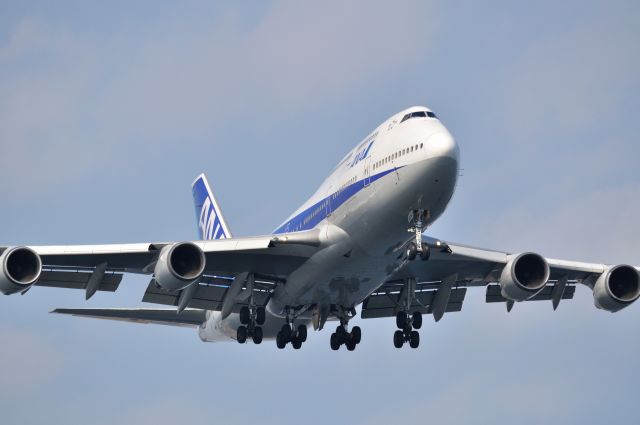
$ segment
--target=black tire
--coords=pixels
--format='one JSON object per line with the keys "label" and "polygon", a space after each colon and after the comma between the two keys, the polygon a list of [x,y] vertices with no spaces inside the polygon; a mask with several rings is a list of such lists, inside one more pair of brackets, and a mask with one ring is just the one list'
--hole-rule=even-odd
{"label": "black tire", "polygon": [[340,345],[337,334],[336,333],[332,333],[330,339],[330,345],[332,350],[336,351],[339,349]]}
{"label": "black tire", "polygon": [[415,259],[417,254],[417,248],[415,243],[413,242],[409,242],[406,247],[405,251],[407,259],[411,261]]}
{"label": "black tire", "polygon": [[409,344],[411,348],[418,348],[420,341],[420,336],[418,332],[416,331],[412,331],[410,334],[409,340]]}
{"label": "black tire", "polygon": [[282,335],[279,331],[276,338],[276,344],[279,349],[283,349],[285,348],[286,344]]}
{"label": "black tire", "polygon": [[302,342],[306,342],[307,338],[307,327],[304,325],[299,325],[297,329],[298,335]]}
{"label": "black tire", "polygon": [[404,343],[404,336],[402,331],[398,330],[396,332],[395,330],[393,341],[394,339],[394,346],[399,349],[400,347],[401,349]]}
{"label": "black tire", "polygon": [[294,337],[291,343],[293,348],[297,350],[301,348],[302,344],[302,342],[300,338],[296,337]]}
{"label": "black tire", "polygon": [[256,323],[261,326],[265,324],[266,318],[266,311],[264,307],[258,307],[256,311]]}
{"label": "black tire", "polygon": [[341,344],[345,342],[347,338],[348,335],[345,329],[342,325],[341,325],[336,328],[336,336],[337,334],[339,344]]}
{"label": "black tire", "polygon": [[283,340],[287,343],[292,341],[292,332],[291,328],[289,324],[284,324],[281,329],[280,333],[282,334]]}
{"label": "black tire", "polygon": [[430,247],[426,243],[422,243],[420,257],[422,261],[427,261],[430,257]]}
{"label": "black tire", "polygon": [[355,343],[355,344],[359,344],[361,341],[361,328],[358,326],[354,326],[352,329],[351,333],[351,337]]}
{"label": "black tire", "polygon": [[408,337],[408,341],[411,348],[418,348],[418,347],[420,343],[420,336],[419,332],[414,330],[409,333]]}
{"label": "black tire", "polygon": [[422,325],[422,316],[421,312],[417,311],[413,313],[412,318],[412,324],[414,329],[420,329]]}
{"label": "black tire", "polygon": [[357,345],[354,339],[350,338],[346,341],[345,345],[348,351],[354,351]]}
{"label": "black tire", "polygon": [[239,326],[237,330],[237,341],[242,344],[246,342],[248,334],[247,328],[244,326]]}
{"label": "black tire", "polygon": [[408,316],[406,312],[402,311],[401,311],[396,314],[396,324],[398,329],[403,329],[405,328],[408,321]]}
{"label": "black tire", "polygon": [[263,331],[261,327],[255,327],[252,338],[253,338],[253,342],[256,344],[260,344],[262,342],[263,338]]}
{"label": "black tire", "polygon": [[250,316],[250,311],[248,307],[246,306],[242,306],[244,307],[241,307],[239,315],[241,324],[245,325],[249,324],[251,319]]}

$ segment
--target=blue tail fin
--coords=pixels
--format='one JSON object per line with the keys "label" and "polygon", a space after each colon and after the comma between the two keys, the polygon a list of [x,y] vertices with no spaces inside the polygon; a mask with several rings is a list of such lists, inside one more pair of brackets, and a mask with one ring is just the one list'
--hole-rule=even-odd
{"label": "blue tail fin", "polygon": [[201,240],[226,239],[233,238],[229,230],[216,200],[211,190],[205,175],[201,173],[192,184],[192,190],[195,206],[196,218],[198,226],[198,235]]}

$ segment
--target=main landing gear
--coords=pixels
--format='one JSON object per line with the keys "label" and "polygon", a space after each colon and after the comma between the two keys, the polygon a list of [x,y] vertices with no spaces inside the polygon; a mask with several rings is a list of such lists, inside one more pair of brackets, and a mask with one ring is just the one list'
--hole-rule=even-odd
{"label": "main landing gear", "polygon": [[413,261],[419,254],[421,260],[425,261],[429,259],[430,255],[430,248],[427,244],[422,242],[422,234],[426,227],[426,222],[429,217],[429,212],[424,210],[412,210],[407,217],[410,224],[408,231],[414,233],[415,233],[415,239],[407,244],[406,247],[405,253],[408,260]]}
{"label": "main landing gear", "polygon": [[296,328],[293,323],[290,323],[287,319],[287,323],[283,325],[281,329],[278,333],[276,337],[276,344],[279,349],[284,349],[287,344],[291,343],[292,347],[297,350],[301,348],[302,344],[307,340],[307,327],[302,324]]}
{"label": "main landing gear", "polygon": [[[421,306],[416,298],[416,278],[407,278],[398,296],[398,300],[396,318],[396,323],[398,330],[394,332],[393,340],[395,348],[401,348],[407,341],[412,348],[418,348],[420,341],[420,336],[417,330],[421,328],[422,324],[422,313],[415,310]],[[414,313],[410,314],[411,310]]]}
{"label": "main landing gear", "polygon": [[260,344],[263,339],[263,331],[261,326],[264,325],[266,318],[266,312],[264,307],[244,306],[240,308],[240,321],[242,325],[237,328],[237,341],[240,343],[245,343],[249,337],[251,338],[255,344]]}
{"label": "main landing gear", "polygon": [[355,326],[351,329],[351,333],[347,331],[347,327],[344,325],[339,325],[334,333],[332,333],[330,339],[330,343],[331,349],[335,351],[339,349],[341,345],[345,345],[348,351],[353,351],[360,342],[361,340],[361,329],[359,326]]}
{"label": "main landing gear", "polygon": [[355,316],[355,309],[350,309],[346,310],[338,306],[336,313],[340,320],[341,324],[337,327],[335,332],[331,334],[330,341],[331,349],[335,351],[339,349],[341,345],[345,345],[348,351],[353,351],[361,341],[361,329],[358,325],[353,327],[349,333],[348,328],[348,321]]}
{"label": "main landing gear", "polygon": [[418,348],[420,341],[420,336],[417,330],[413,329],[420,329],[422,325],[422,314],[417,311],[410,315],[404,311],[399,311],[396,316],[396,324],[399,330],[395,331],[393,339],[395,348],[401,348],[407,341],[411,348]]}

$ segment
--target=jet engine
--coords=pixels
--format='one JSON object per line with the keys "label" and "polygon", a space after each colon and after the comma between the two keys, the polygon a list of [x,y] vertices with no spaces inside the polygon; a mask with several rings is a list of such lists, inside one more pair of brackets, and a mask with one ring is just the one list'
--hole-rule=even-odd
{"label": "jet engine", "polygon": [[598,278],[593,288],[594,303],[597,308],[612,312],[616,312],[636,301],[640,296],[640,275],[635,268],[627,265],[618,265],[610,268]]}
{"label": "jet engine", "polygon": [[550,269],[546,260],[540,255],[533,253],[523,253],[511,258],[503,269],[500,280],[501,293],[504,298],[515,301],[523,301],[532,297],[545,287],[550,275]]}
{"label": "jet engine", "polygon": [[154,270],[155,279],[158,284],[164,289],[173,291],[183,289],[200,279],[205,269],[206,259],[202,250],[196,244],[189,242],[183,242],[163,247],[160,254]]}
{"label": "jet engine", "polygon": [[38,254],[31,249],[26,247],[12,247],[5,250],[0,257],[0,292],[7,295],[26,290],[39,279],[42,269],[42,263]]}

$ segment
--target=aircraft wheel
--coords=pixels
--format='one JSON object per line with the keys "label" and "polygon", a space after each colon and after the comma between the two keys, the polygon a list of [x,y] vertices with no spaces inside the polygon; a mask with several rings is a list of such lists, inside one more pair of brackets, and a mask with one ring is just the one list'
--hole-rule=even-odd
{"label": "aircraft wheel", "polygon": [[294,337],[291,343],[293,348],[296,350],[300,349],[302,345],[302,340],[298,337]]}
{"label": "aircraft wheel", "polygon": [[399,330],[400,329],[404,329],[406,326],[408,320],[407,313],[403,311],[399,311],[396,316],[396,324]]}
{"label": "aircraft wheel", "polygon": [[282,349],[284,349],[286,345],[286,343],[281,332],[278,332],[277,336],[276,337],[276,342],[277,348]]}
{"label": "aircraft wheel", "polygon": [[298,335],[302,342],[306,342],[307,338],[307,327],[304,325],[299,325],[297,329]]}
{"label": "aircraft wheel", "polygon": [[404,343],[404,335],[402,331],[398,330],[396,332],[395,330],[393,341],[394,339],[394,346],[397,348],[402,348],[402,347]]}
{"label": "aircraft wheel", "polygon": [[264,307],[258,307],[256,311],[256,323],[261,326],[265,324],[266,318],[266,311]]}
{"label": "aircraft wheel", "polygon": [[243,306],[240,310],[239,317],[240,315],[240,322],[244,325],[245,325],[249,324],[251,319],[250,316],[250,311],[248,307],[247,306]]}
{"label": "aircraft wheel", "polygon": [[355,350],[357,344],[353,338],[349,338],[346,342],[345,344],[348,351],[352,351]]}
{"label": "aircraft wheel", "polygon": [[342,325],[340,325],[336,328],[336,332],[335,333],[337,336],[339,344],[341,344],[345,342],[347,338],[348,335],[345,329]]}
{"label": "aircraft wheel", "polygon": [[424,243],[422,243],[421,247],[421,251],[420,256],[422,261],[427,261],[430,257],[430,248],[428,244]]}
{"label": "aircraft wheel", "polygon": [[355,342],[355,344],[359,344],[361,341],[361,329],[359,326],[355,326],[352,328],[351,335],[352,338]]}
{"label": "aircraft wheel", "polygon": [[420,329],[422,325],[422,316],[421,312],[417,311],[413,313],[412,318],[412,322],[413,328],[418,329]]}
{"label": "aircraft wheel", "polygon": [[280,333],[282,334],[283,339],[285,342],[285,344],[292,341],[292,333],[291,328],[289,324],[284,324],[281,329]]}
{"label": "aircraft wheel", "polygon": [[253,342],[256,344],[260,344],[262,342],[263,338],[263,331],[261,327],[255,327],[252,338],[253,338]]}
{"label": "aircraft wheel", "polygon": [[237,330],[237,341],[242,344],[246,342],[248,334],[247,328],[244,326],[239,326]]}
{"label": "aircraft wheel", "polygon": [[417,252],[417,248],[415,242],[411,242],[407,244],[405,252],[408,260],[413,260],[416,258]]}
{"label": "aircraft wheel", "polygon": [[339,339],[338,335],[336,333],[332,333],[330,339],[330,345],[332,350],[336,351],[339,349],[340,345]]}
{"label": "aircraft wheel", "polygon": [[412,331],[410,335],[409,342],[410,347],[416,349],[414,348],[418,348],[420,341],[420,336],[418,332],[416,331]]}

